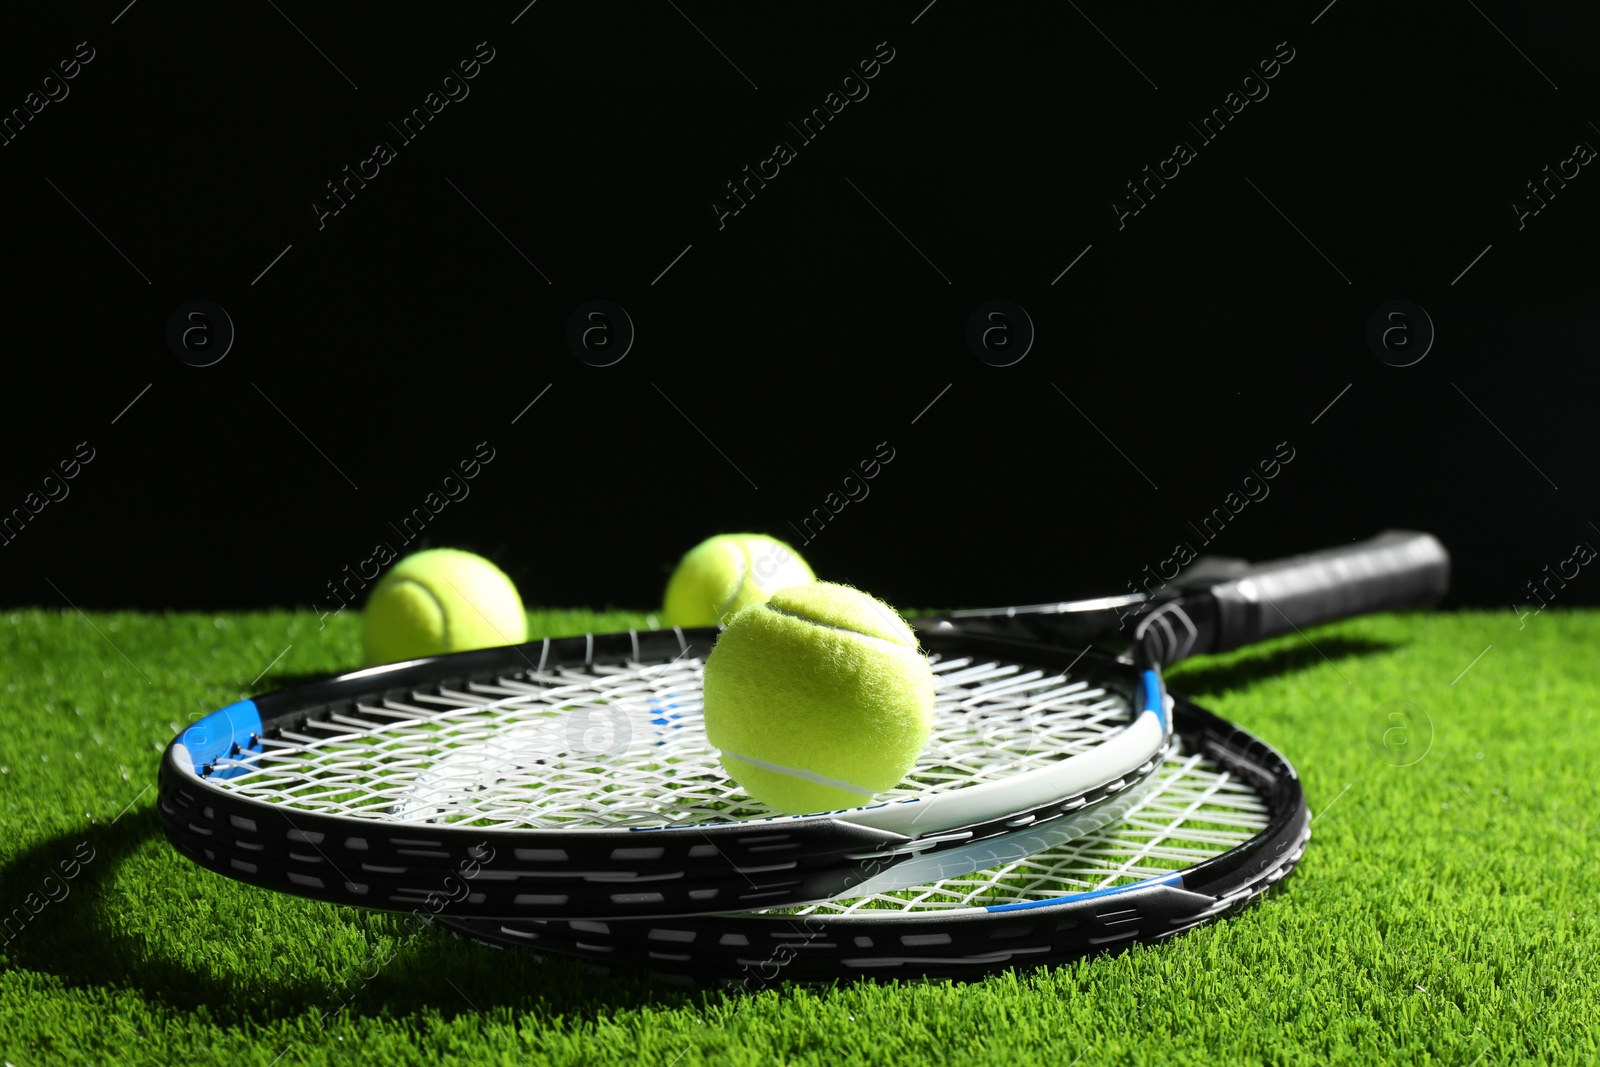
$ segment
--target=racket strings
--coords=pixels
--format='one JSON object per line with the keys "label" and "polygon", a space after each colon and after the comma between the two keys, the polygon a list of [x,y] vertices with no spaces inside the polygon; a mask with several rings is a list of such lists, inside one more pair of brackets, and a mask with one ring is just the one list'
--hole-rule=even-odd
{"label": "racket strings", "polygon": [[[741,821],[779,814],[751,800],[726,774],[705,735],[701,689],[702,659],[521,672],[496,679],[370,698],[261,737],[259,749],[216,760],[212,782],[237,794],[320,814],[509,829],[612,828]],[[933,736],[910,775],[877,801],[920,797],[1008,778],[1092,750],[1132,721],[1126,697],[1084,680],[982,657],[933,658],[935,703]]]}
{"label": "racket strings", "polygon": [[1058,898],[1066,894],[1103,889],[1156,877],[1206,861],[1250,840],[1266,827],[1271,813],[1265,801],[1250,784],[1197,754],[1177,754],[1158,771],[1159,785],[1120,821],[1072,842],[989,870],[886,894],[825,902],[785,911],[797,915],[845,915],[867,910],[910,912],[951,911]]}

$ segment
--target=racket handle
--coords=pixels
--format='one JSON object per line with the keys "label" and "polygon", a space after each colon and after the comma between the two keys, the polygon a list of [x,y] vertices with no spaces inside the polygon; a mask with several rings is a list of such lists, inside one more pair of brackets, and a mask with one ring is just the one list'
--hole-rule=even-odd
{"label": "racket handle", "polygon": [[1216,604],[1216,641],[1210,651],[1223,652],[1320,623],[1367,613],[1421,606],[1439,599],[1448,589],[1450,561],[1443,544],[1429,534],[1392,529],[1364,542],[1250,566],[1244,572],[1209,587]]}

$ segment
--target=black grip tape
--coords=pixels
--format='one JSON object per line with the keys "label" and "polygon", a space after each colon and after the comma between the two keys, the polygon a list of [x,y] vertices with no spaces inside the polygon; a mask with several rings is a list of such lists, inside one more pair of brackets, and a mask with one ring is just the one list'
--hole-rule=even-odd
{"label": "black grip tape", "polygon": [[1430,534],[1407,531],[1387,531],[1368,541],[1252,566],[1243,574],[1210,587],[1217,606],[1217,639],[1212,651],[1226,651],[1306,627],[1359,614],[1421,606],[1439,599],[1448,589],[1450,559],[1442,544]]}

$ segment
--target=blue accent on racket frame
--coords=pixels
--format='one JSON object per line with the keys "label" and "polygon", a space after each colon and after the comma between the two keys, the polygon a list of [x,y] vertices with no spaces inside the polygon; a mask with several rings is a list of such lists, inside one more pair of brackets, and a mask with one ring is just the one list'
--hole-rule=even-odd
{"label": "blue accent on racket frame", "polygon": [[1077,901],[1109,897],[1159,885],[1172,885],[1182,887],[1182,873],[1175,872],[1169,875],[1121,886],[1032,901],[1026,901],[1009,904],[988,906],[984,909],[988,912],[1006,912],[1058,905]]}
{"label": "blue accent on racket frame", "polygon": [[[261,751],[260,736],[263,721],[254,700],[246,699],[225,707],[198,720],[180,735],[181,742],[189,754],[195,774],[204,776],[206,767],[222,757],[235,756],[246,750]],[[245,773],[245,768],[228,768],[213,772],[213,777],[226,778]]]}
{"label": "blue accent on racket frame", "polygon": [[1164,731],[1169,729],[1170,725],[1164,690],[1159,674],[1153,668],[1141,671],[1138,697],[1140,710],[1154,712]]}

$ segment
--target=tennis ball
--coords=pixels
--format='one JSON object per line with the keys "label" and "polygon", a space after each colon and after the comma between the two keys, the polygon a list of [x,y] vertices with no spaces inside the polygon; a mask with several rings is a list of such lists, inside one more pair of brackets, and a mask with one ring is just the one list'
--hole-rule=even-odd
{"label": "tennis ball", "polygon": [[363,613],[363,639],[365,660],[368,665],[395,662],[443,653],[520,643],[527,639],[527,624],[522,602],[512,581],[490,561],[466,551],[445,548],[420,551],[401,559],[373,589]]}
{"label": "tennis ball", "polygon": [[704,667],[704,721],[709,742],[720,750],[722,766],[752,797],[788,814],[805,814],[861,806],[900,781],[916,762],[930,735],[934,698],[933,674],[910,628],[893,609],[865,593],[844,585],[816,582],[777,591],[767,602],[746,607],[728,621]]}
{"label": "tennis ball", "polygon": [[786,543],[761,534],[728,534],[711,537],[686,553],[666,587],[662,620],[669,626],[706,626],[723,623],[727,617],[750,604],[763,602],[777,590],[816,580],[811,568]]}

